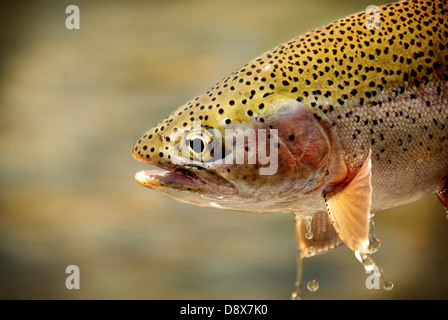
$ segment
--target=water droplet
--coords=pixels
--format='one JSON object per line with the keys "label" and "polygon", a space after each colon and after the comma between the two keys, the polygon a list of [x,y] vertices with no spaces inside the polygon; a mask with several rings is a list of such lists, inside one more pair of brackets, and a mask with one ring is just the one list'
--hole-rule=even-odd
{"label": "water droplet", "polygon": [[371,238],[370,240],[369,238],[369,243],[368,250],[369,248],[369,253],[373,254],[374,253],[380,248],[380,241],[376,238]]}
{"label": "water droplet", "polygon": [[363,259],[362,264],[366,272],[370,272],[374,271],[375,265],[376,265],[372,258],[368,256]]}
{"label": "water droplet", "polygon": [[386,280],[385,274],[383,269],[381,268],[379,268],[380,277],[382,284],[383,289],[387,291],[391,291],[394,287],[394,283],[392,281]]}
{"label": "water droplet", "polygon": [[291,295],[291,300],[300,300],[300,296],[298,292],[295,291],[295,293],[294,291]]}
{"label": "water droplet", "polygon": [[312,228],[311,223],[312,225],[312,218],[310,215],[305,221],[306,232],[305,237],[306,239],[311,240],[313,237]]}
{"label": "water droplet", "polygon": [[311,292],[316,292],[319,288],[319,282],[315,279],[312,280],[307,283],[307,289]]}
{"label": "water droplet", "polygon": [[372,254],[376,252],[380,247],[380,242],[378,238],[376,238],[375,233],[375,226],[373,218],[374,218],[375,214],[371,214],[369,217],[369,245],[368,250],[369,248],[369,253]]}
{"label": "water droplet", "polygon": [[314,247],[309,247],[305,249],[305,253],[307,257],[311,257],[315,255],[316,253],[316,249],[315,251]]}
{"label": "water droplet", "polygon": [[311,233],[306,233],[305,236],[306,239],[311,240],[313,238],[313,234]]}
{"label": "water droplet", "polygon": [[296,265],[296,274],[295,289],[291,295],[291,299],[294,300],[299,300],[301,299],[300,294],[300,289],[302,277],[302,258],[300,250],[297,250]]}
{"label": "water droplet", "polygon": [[362,265],[363,266],[365,271],[370,273],[371,272],[374,270],[376,264],[375,263],[373,259],[367,254],[363,254],[356,250],[355,255],[357,259]]}
{"label": "water droplet", "polygon": [[395,284],[391,281],[386,280],[384,281],[383,282],[383,286],[384,290],[389,291],[393,289],[394,285]]}

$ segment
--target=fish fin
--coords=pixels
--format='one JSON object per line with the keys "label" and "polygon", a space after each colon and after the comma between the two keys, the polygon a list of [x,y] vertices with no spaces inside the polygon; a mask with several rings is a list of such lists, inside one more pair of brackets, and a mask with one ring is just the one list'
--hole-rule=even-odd
{"label": "fish fin", "polygon": [[371,196],[372,192],[371,179],[371,151],[356,175],[343,189],[332,194],[324,194],[324,198],[326,203],[326,208],[333,226],[341,239],[348,247],[354,251],[364,252],[368,252],[369,242],[369,218],[371,207]]}
{"label": "fish fin", "polygon": [[296,236],[301,256],[308,257],[312,255],[326,252],[331,250],[342,244],[343,242],[338,236],[326,212],[316,212],[312,217],[303,216],[296,214],[294,219],[296,231]]}
{"label": "fish fin", "polygon": [[444,189],[438,192],[437,193],[439,199],[442,204],[447,212],[448,214],[448,184],[447,187]]}

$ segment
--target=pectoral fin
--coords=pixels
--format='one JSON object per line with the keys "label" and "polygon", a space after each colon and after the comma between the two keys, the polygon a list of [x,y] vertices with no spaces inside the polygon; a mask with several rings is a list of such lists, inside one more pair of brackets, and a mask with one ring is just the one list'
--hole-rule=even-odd
{"label": "pectoral fin", "polygon": [[369,218],[371,207],[371,195],[372,191],[371,182],[371,153],[369,155],[356,175],[343,189],[335,193],[324,194],[326,204],[326,208],[332,223],[339,237],[350,249],[364,253],[368,252],[369,240]]}
{"label": "pectoral fin", "polygon": [[303,216],[296,214],[295,219],[296,235],[302,257],[308,257],[317,254],[326,252],[331,250],[343,243],[336,233],[326,212],[316,212],[313,217]]}

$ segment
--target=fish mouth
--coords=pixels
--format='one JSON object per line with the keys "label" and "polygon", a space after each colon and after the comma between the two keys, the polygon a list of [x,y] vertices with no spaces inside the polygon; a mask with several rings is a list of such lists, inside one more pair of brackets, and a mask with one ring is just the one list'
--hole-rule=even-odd
{"label": "fish mouth", "polygon": [[144,186],[151,187],[155,187],[166,184],[171,185],[187,186],[188,185],[196,185],[197,183],[192,177],[188,175],[181,172],[176,171],[162,170],[143,170],[136,173],[135,178],[138,183]]}
{"label": "fish mouth", "polygon": [[159,170],[143,170],[136,173],[135,178],[137,182],[141,185],[155,190],[164,193],[163,191],[168,189],[189,192],[193,192],[208,195],[214,195],[216,196],[237,194],[237,188],[232,184],[220,176],[201,167],[194,167],[183,168],[171,167],[158,164]]}

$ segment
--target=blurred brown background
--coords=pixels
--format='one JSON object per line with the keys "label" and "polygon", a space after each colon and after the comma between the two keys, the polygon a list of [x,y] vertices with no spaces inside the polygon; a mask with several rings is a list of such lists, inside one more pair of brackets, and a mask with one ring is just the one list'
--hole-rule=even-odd
{"label": "blurred brown background", "polygon": [[[288,299],[295,282],[295,243],[292,214],[261,215],[200,208],[176,202],[138,185],[134,180],[134,173],[146,167],[132,158],[131,147],[139,136],[173,110],[251,59],[279,44],[307,31],[375,4],[379,5],[386,2],[313,0],[243,1],[75,1],[18,1],[0,5],[0,243],[0,299]],[[313,294],[302,287],[304,299],[446,299],[448,295],[448,222],[441,206],[434,196],[401,208],[378,213],[376,218],[377,234],[383,246],[374,257],[396,287],[391,291],[365,289],[365,271],[345,246],[305,261],[303,281],[318,279],[321,288]],[[65,267],[73,264],[79,266],[81,274],[81,290],[65,289]],[[67,30],[65,8],[72,3],[80,8],[80,30]]]}

